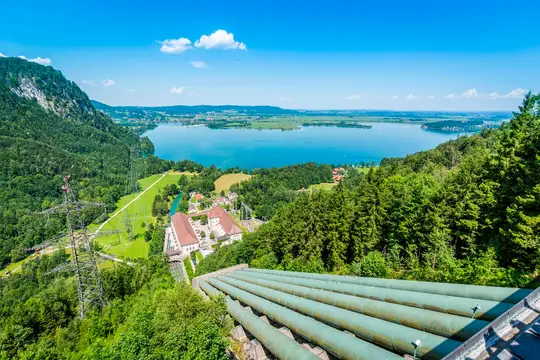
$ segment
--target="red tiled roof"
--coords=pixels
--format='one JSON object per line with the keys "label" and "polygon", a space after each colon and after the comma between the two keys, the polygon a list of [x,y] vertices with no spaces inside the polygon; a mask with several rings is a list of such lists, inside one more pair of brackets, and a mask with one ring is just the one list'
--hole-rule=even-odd
{"label": "red tiled roof", "polygon": [[225,232],[229,235],[240,234],[242,231],[234,222],[230,214],[226,212],[223,208],[217,206],[212,208],[208,214],[208,218],[214,218],[218,217],[220,220],[220,224]]}
{"label": "red tiled roof", "polygon": [[198,193],[195,195],[195,197],[197,201],[202,200],[204,196],[202,194]]}
{"label": "red tiled roof", "polygon": [[186,214],[182,213],[177,213],[172,216],[172,223],[173,229],[179,242],[181,246],[185,246],[199,243],[198,242],[197,237],[190,223],[189,218]]}

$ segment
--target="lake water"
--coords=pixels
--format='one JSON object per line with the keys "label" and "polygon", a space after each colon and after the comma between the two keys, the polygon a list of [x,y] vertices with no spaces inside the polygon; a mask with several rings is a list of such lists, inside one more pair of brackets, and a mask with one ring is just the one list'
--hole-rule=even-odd
{"label": "lake water", "polygon": [[221,168],[225,168],[237,166],[249,169],[260,167],[275,167],[310,162],[333,164],[355,164],[360,162],[379,161],[385,157],[400,157],[420,151],[430,149],[447,140],[456,138],[458,134],[429,132],[414,124],[376,123],[368,123],[374,127],[369,129],[326,127],[308,127],[292,131],[240,129],[210,129],[204,126],[186,126],[171,124],[163,124],[145,133],[155,145],[155,155],[166,160],[178,160],[189,159],[207,166],[213,164]]}

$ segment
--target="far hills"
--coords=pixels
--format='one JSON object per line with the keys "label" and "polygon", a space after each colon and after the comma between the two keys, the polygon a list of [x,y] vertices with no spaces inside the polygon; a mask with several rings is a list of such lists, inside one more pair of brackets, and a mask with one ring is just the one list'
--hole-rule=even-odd
{"label": "far hills", "polygon": [[255,106],[237,105],[204,105],[144,106],[112,106],[93,100],[94,107],[110,116],[115,121],[124,125],[151,125],[160,123],[171,122],[193,125],[206,125],[212,128],[247,128],[292,130],[300,126],[325,126],[358,127],[365,122],[381,122],[414,123],[424,125],[426,129],[437,131],[475,131],[487,127],[498,126],[501,121],[509,120],[512,116],[511,112],[458,112],[436,111],[402,111],[380,110],[313,110],[285,109],[277,106],[259,105]]}

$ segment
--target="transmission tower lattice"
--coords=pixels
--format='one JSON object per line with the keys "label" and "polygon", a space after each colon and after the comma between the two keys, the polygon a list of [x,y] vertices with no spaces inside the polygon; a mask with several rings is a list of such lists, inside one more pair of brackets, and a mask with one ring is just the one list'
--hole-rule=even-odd
{"label": "transmission tower lattice", "polygon": [[79,306],[79,314],[82,319],[88,311],[92,308],[102,309],[105,303],[103,291],[91,243],[90,237],[87,233],[85,225],[82,218],[82,211],[87,208],[104,207],[103,203],[94,203],[77,201],[70,184],[71,177],[69,175],[64,177],[64,184],[62,188],[64,200],[63,204],[49,209],[42,212],[43,215],[60,214],[65,214],[66,218],[66,223],[72,251],[72,262],[70,268],[75,274]]}

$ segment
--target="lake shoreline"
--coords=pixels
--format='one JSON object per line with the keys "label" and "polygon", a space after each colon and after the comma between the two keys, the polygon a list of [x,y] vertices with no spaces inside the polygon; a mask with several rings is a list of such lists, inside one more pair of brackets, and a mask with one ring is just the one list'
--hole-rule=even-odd
{"label": "lake shoreline", "polygon": [[239,167],[246,169],[278,167],[310,162],[340,165],[345,164],[354,165],[363,162],[378,162],[387,157],[401,157],[420,151],[431,149],[443,142],[456,138],[459,134],[455,133],[440,133],[423,130],[420,124],[388,123],[379,123],[371,122],[368,128],[345,128],[334,126],[305,126],[293,131],[263,131],[268,129],[237,128],[213,129],[199,125],[195,126],[175,124],[160,124],[155,128],[144,133],[154,143],[156,156],[168,160],[177,160],[189,159],[207,166],[214,165],[219,168]]}

